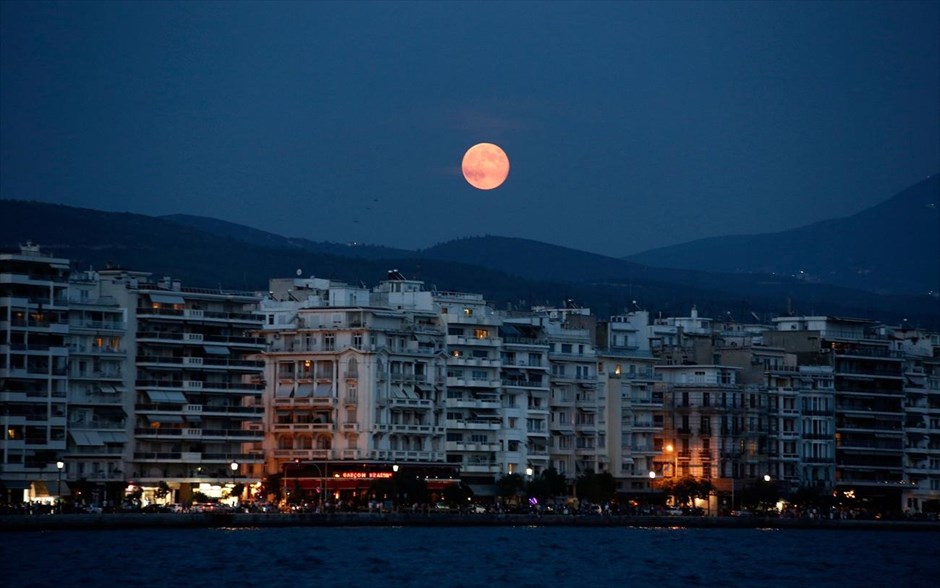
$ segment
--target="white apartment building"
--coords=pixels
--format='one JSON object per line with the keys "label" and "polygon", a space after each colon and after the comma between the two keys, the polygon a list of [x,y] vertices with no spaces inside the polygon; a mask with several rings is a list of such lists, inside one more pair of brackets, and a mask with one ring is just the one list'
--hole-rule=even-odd
{"label": "white apartment building", "polygon": [[[528,324],[513,323],[509,318],[499,329],[502,344],[503,430],[507,432],[505,437],[506,447],[510,454],[508,458],[512,470],[518,472],[530,472],[537,476],[550,466],[550,427],[549,344],[540,327]],[[524,427],[524,439],[520,441]]]}
{"label": "white apartment building", "polygon": [[0,426],[0,477],[5,501],[51,500],[68,492],[63,459],[67,445],[68,393],[68,285],[69,260],[44,255],[36,245],[27,244],[17,253],[0,253]]}
{"label": "white apartment building", "polygon": [[99,278],[94,271],[72,272],[70,280],[69,309],[69,340],[68,445],[64,461],[71,492],[81,499],[99,505],[120,503],[123,498],[127,477],[125,472],[132,460],[132,443],[134,417],[133,370],[128,358],[127,317],[130,310],[119,305],[114,297],[101,295]]}
{"label": "white apartment building", "polygon": [[262,325],[256,311],[259,297],[252,293],[186,287],[169,277],[153,283],[147,273],[112,269],[99,271],[100,296],[113,298],[120,307],[127,309],[127,370],[134,370],[133,455],[124,472],[130,491],[142,490],[145,500],[154,500],[162,489],[171,493],[166,500],[186,501],[198,496],[197,492],[213,499],[228,496],[236,483],[252,483],[263,462],[261,385],[262,362],[252,358],[262,350],[264,342],[251,334]]}
{"label": "white apartment building", "polygon": [[654,373],[655,359],[648,355],[615,354],[609,349],[598,353],[600,389],[605,390],[606,406],[603,411],[608,415],[606,436],[611,475],[617,480],[619,492],[634,496],[652,491],[654,485],[648,473],[661,471],[662,467],[655,463],[662,451],[663,411],[663,390],[658,377]]}
{"label": "white apartment building", "polygon": [[272,280],[269,295],[259,306],[265,322],[260,332],[267,342],[265,353],[266,463],[264,472],[269,482],[268,492],[286,498],[296,489],[328,493],[324,500],[365,501],[372,482],[399,471],[426,477],[429,489],[438,490],[456,478],[445,463],[444,380],[445,375],[444,331],[422,282],[407,280],[397,272],[390,272],[389,278],[372,291],[321,278]]}
{"label": "white apartment building", "polygon": [[446,329],[447,368],[446,393],[447,462],[460,468],[461,479],[475,487],[478,494],[493,494],[492,482],[501,475],[514,473],[523,474],[527,457],[525,453],[526,430],[519,406],[515,405],[518,395],[513,393],[511,416],[504,414],[502,382],[502,341],[499,330],[503,320],[487,304],[481,295],[456,292],[434,292],[434,302]]}

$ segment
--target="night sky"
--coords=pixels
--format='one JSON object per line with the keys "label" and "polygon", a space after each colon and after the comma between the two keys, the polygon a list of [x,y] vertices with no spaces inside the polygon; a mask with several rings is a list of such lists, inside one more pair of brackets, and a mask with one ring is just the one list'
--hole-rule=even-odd
{"label": "night sky", "polygon": [[[39,3],[0,1],[0,196],[154,215],[181,213],[210,216],[287,235],[339,242],[355,241],[414,249],[465,236],[494,235],[521,237],[616,256],[712,235],[776,231],[860,211],[940,170],[940,2],[681,2],[565,3],[85,2]],[[465,149],[481,140],[500,144],[513,165],[507,182],[495,191],[477,191],[463,180],[459,166]]]}

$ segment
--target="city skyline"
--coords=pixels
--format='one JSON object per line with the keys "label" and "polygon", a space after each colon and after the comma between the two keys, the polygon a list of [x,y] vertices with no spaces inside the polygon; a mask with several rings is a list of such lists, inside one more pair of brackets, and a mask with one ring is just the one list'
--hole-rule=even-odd
{"label": "city skyline", "polygon": [[[321,241],[360,242],[415,249],[462,237],[488,234],[526,238],[613,256],[714,235],[776,231],[859,212],[936,172],[940,153],[940,5],[934,2],[850,3],[498,3],[363,3],[223,4],[193,3],[17,3],[0,5],[0,124],[0,198],[46,201],[98,209],[156,215],[181,213],[214,217],[289,236]],[[467,147],[486,140],[502,146],[513,165],[505,185],[485,193],[467,186],[459,162]]]}

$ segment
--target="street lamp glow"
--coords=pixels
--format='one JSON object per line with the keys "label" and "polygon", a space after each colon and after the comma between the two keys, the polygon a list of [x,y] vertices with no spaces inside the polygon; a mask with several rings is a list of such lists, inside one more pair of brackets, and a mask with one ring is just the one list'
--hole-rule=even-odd
{"label": "street lamp glow", "polygon": [[233,474],[237,471],[239,466],[237,462],[232,462],[230,465],[230,467],[233,472]]}
{"label": "street lamp glow", "polygon": [[533,474],[533,468],[529,467],[527,467],[525,471],[526,475],[526,476],[531,477]]}
{"label": "street lamp glow", "polygon": [[771,477],[769,474],[765,474],[763,477],[763,478],[765,482],[769,482],[771,481]]}
{"label": "street lamp glow", "polygon": [[649,475],[650,479],[654,479],[656,478],[656,474],[654,471],[650,471],[648,475]]}
{"label": "street lamp glow", "polygon": [[399,471],[400,467],[398,464],[393,464],[392,468],[393,472],[397,473]]}
{"label": "street lamp glow", "polygon": [[62,509],[62,494],[61,490],[62,478],[62,472],[65,465],[66,464],[60,460],[56,462],[56,466],[58,470],[57,500],[58,512],[61,513]]}

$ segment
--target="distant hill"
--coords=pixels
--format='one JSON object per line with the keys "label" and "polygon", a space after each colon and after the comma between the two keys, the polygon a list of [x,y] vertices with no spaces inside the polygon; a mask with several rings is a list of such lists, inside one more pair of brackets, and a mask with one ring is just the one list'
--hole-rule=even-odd
{"label": "distant hill", "polygon": [[392,259],[413,256],[415,252],[381,246],[364,244],[340,244],[328,242],[316,242],[302,238],[290,238],[242,225],[208,217],[180,214],[162,216],[158,218],[200,230],[206,233],[239,241],[244,243],[266,247],[293,249],[300,249],[308,251],[348,257],[368,259]]}
{"label": "distant hill", "polygon": [[692,268],[705,271],[756,273],[801,276],[807,280],[879,292],[914,293],[940,292],[940,175],[935,174],[882,203],[845,218],[829,220],[786,231],[768,234],[724,236],[697,240],[682,244],[649,250],[624,259],[651,266],[669,268]]}
{"label": "distant hill", "polygon": [[766,318],[790,311],[867,317],[892,323],[906,317],[915,325],[940,327],[940,310],[935,300],[925,296],[890,296],[799,280],[788,277],[753,274],[723,274],[698,271],[655,268],[529,240],[498,237],[462,239],[415,252],[391,249],[387,258],[378,257],[387,248],[321,244],[301,239],[292,239],[226,222],[196,217],[156,218],[138,214],[114,213],[44,203],[0,200],[0,249],[11,250],[30,240],[49,252],[71,259],[76,268],[117,266],[181,278],[187,285],[265,291],[269,277],[293,277],[297,272],[371,286],[384,279],[388,269],[396,268],[410,278],[423,280],[429,288],[480,293],[498,308],[525,309],[533,305],[560,305],[569,298],[604,317],[638,306],[667,315],[685,315],[694,304],[704,316],[744,319],[754,313]]}

